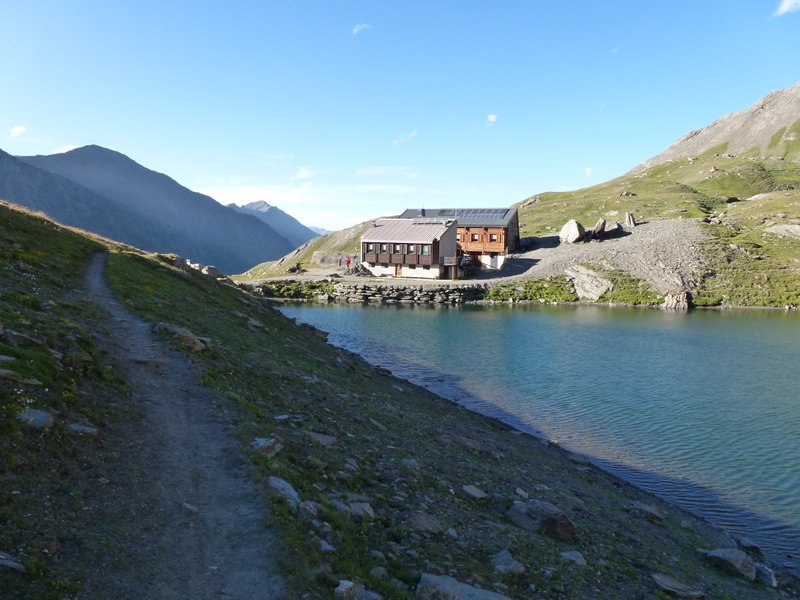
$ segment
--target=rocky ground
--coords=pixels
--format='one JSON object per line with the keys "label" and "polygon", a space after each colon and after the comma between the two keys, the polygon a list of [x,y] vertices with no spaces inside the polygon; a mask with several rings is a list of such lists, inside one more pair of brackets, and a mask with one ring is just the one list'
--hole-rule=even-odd
{"label": "rocky ground", "polygon": [[[607,269],[618,269],[650,284],[654,290],[665,293],[673,291],[694,289],[707,266],[700,247],[705,237],[697,219],[660,219],[640,224],[618,237],[589,243],[559,244],[558,235],[530,239],[531,249],[510,257],[501,273],[483,272],[467,280],[488,284],[505,283],[521,279],[537,279],[564,274],[570,267],[586,263],[593,263]],[[289,274],[290,278],[309,281],[324,278],[336,274],[342,281],[364,283],[369,278],[349,276],[334,263],[329,265],[305,264],[306,271],[299,275]],[[406,285],[410,280],[395,280],[391,278],[380,278],[380,283]],[[425,286],[436,286],[442,283],[418,280],[413,283]],[[273,279],[287,279],[286,274]]]}

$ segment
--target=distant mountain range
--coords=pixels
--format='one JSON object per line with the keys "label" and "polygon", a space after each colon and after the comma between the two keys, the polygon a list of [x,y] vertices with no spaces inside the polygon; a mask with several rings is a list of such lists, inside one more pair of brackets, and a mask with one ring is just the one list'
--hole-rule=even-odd
{"label": "distant mountain range", "polygon": [[282,236],[289,240],[295,248],[320,234],[305,226],[282,210],[263,201],[255,201],[242,206],[230,203],[226,206],[241,213],[254,216],[265,222],[273,229],[280,232]]}
{"label": "distant mountain range", "polygon": [[[205,264],[212,264],[227,273],[240,273],[261,262],[283,256],[297,246],[298,223],[284,213],[272,226],[264,219],[223,206],[210,197],[190,190],[163,174],[147,169],[121,153],[93,145],[56,155],[15,157],[0,150],[0,198],[47,214],[58,221],[151,251],[172,252]],[[280,227],[282,222],[292,224],[285,236]]]}

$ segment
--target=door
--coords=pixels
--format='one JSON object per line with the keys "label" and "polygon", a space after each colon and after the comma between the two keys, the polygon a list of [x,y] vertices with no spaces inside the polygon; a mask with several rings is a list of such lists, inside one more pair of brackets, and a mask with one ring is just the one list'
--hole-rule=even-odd
{"label": "door", "polygon": [[400,264],[396,264],[395,267],[395,276],[397,277],[401,277],[402,275],[402,265]]}

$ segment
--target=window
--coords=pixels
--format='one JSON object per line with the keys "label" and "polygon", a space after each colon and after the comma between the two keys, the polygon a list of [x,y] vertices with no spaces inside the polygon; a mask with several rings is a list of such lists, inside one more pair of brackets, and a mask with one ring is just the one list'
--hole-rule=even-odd
{"label": "window", "polygon": [[479,234],[475,233],[472,233],[471,236],[471,241],[475,242],[479,241]]}
{"label": "window", "polygon": [[490,242],[497,242],[498,238],[497,234],[490,234]]}
{"label": "window", "polygon": [[457,241],[461,241],[461,233],[457,233],[456,235],[456,239]]}
{"label": "window", "polygon": [[393,252],[396,253],[400,253],[402,252],[402,248],[401,244],[394,244],[393,247]]}
{"label": "window", "polygon": [[384,252],[384,253],[388,251],[388,244],[383,243],[381,244],[380,245],[380,252]]}
{"label": "window", "polygon": [[407,252],[408,254],[412,254],[415,253],[415,245],[413,244],[409,244],[407,247]]}
{"label": "window", "polygon": [[374,252],[374,243],[367,243],[367,252]]}
{"label": "window", "polygon": [[422,244],[424,245],[421,245],[421,254],[424,256],[429,256],[430,254],[430,245],[426,244]]}

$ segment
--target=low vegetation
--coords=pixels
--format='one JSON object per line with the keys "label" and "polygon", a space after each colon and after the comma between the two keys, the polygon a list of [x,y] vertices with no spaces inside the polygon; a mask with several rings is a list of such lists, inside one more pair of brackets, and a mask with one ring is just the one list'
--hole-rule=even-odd
{"label": "low vegetation", "polygon": [[[470,413],[324,342],[324,334],[286,319],[265,300],[196,272],[182,270],[156,257],[107,243],[112,251],[106,272],[115,294],[129,310],[152,322],[166,321],[211,338],[213,346],[192,357],[203,366],[203,382],[221,392],[244,413],[237,432],[245,448],[256,438],[272,438],[283,446],[275,456],[250,451],[265,492],[267,476],[280,477],[292,485],[304,503],[298,508],[274,496],[268,500],[284,549],[281,563],[295,597],[328,598],[340,579],[354,580],[390,599],[410,598],[421,573],[446,574],[468,583],[515,597],[567,598],[640,597],[655,593],[651,573],[663,572],[707,590],[712,597],[772,598],[772,591],[712,569],[695,549],[714,546],[719,536],[704,524],[615,479],[562,450],[517,433],[501,423]],[[112,434],[86,437],[69,433],[61,423],[86,422],[113,433],[113,423],[130,418],[124,385],[93,351],[91,331],[103,317],[92,305],[69,303],[91,254],[105,245],[3,207],[0,234],[2,246],[2,322],[7,328],[46,340],[46,347],[63,353],[62,368],[53,354],[2,343],[2,352],[20,361],[18,378],[38,377],[42,385],[24,384],[2,394],[0,497],[0,548],[28,566],[26,574],[0,570],[4,598],[73,598],[91,566],[74,564],[76,547],[103,548],[89,509],[103,494],[102,483],[92,478],[93,467],[113,451]],[[557,539],[512,525],[505,514],[514,502],[540,497],[563,509],[575,525],[575,539]],[[58,425],[43,431],[22,428],[12,417],[27,405],[59,410]],[[527,282],[513,292],[535,297],[569,298],[569,281],[559,278],[545,282]],[[525,567],[522,574],[496,572],[491,559],[506,549]],[[567,551],[579,551],[589,564],[584,567],[562,557]],[[82,359],[70,367],[69,352]]]}
{"label": "low vegetation", "polygon": [[571,280],[564,276],[533,280],[529,280],[519,283],[498,284],[491,287],[486,294],[486,299],[499,302],[509,301],[516,302],[561,303],[575,302],[579,300],[575,292]]}

